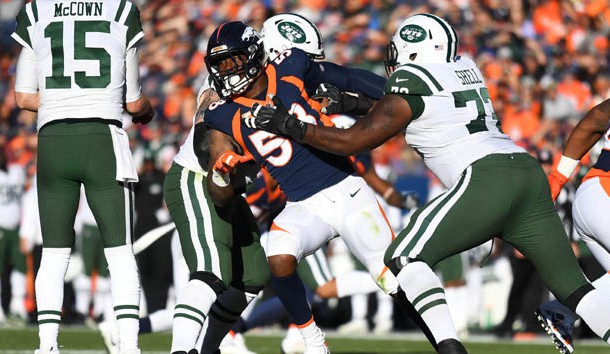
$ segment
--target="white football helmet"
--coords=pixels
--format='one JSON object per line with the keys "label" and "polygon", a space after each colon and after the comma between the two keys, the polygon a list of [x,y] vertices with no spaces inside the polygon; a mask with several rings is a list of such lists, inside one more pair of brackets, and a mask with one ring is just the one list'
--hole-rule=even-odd
{"label": "white football helmet", "polygon": [[322,37],[317,27],[310,21],[304,17],[291,13],[285,13],[277,15],[271,17],[264,22],[261,32],[264,47],[268,54],[270,60],[275,59],[279,53],[290,48],[299,48],[308,54],[314,59],[321,59],[325,58]]}
{"label": "white football helmet", "polygon": [[411,16],[404,20],[399,26],[388,46],[386,62],[386,70],[390,75],[397,66],[403,65],[409,63],[439,63],[455,61],[457,52],[458,42],[458,37],[456,31],[450,24],[440,17],[431,14],[423,13]]}

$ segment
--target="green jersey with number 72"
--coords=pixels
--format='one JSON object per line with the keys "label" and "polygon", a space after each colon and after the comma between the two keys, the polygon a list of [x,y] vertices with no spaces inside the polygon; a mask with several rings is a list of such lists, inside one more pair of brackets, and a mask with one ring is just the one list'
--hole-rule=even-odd
{"label": "green jersey with number 72", "polygon": [[525,152],[501,131],[499,122],[494,112],[488,90],[484,83],[483,76],[473,61],[465,57],[459,57],[456,61],[445,63],[428,63],[406,64],[398,67],[389,78],[385,87],[386,94],[398,94],[407,100],[413,113],[412,120],[406,129],[405,136],[407,142],[423,157],[426,164],[445,186],[450,186],[454,183],[465,168],[475,161],[489,154],[498,153]]}
{"label": "green jersey with number 72", "polygon": [[[132,98],[124,96],[126,56],[143,35],[138,8],[128,0],[80,1],[60,1],[36,0],[25,5],[17,16],[17,25],[12,37],[23,46],[35,51],[38,83],[41,101],[38,117],[38,128],[51,121],[69,118],[96,118],[117,120],[121,118],[125,99],[129,102]],[[100,97],[108,98],[100,101]]]}

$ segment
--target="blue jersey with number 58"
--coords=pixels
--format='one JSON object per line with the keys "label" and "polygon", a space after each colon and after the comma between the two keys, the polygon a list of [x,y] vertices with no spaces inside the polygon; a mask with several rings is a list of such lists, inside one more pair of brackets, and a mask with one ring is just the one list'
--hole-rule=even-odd
{"label": "blue jersey with number 58", "polygon": [[219,130],[234,138],[244,151],[254,156],[255,160],[265,166],[290,201],[297,201],[305,199],[328,187],[336,184],[354,172],[348,158],[324,152],[307,145],[303,145],[293,140],[264,131],[249,128],[242,123],[242,118],[250,115],[250,107],[256,102],[263,104],[272,102],[268,95],[277,95],[288,110],[302,120],[312,124],[333,125],[326,115],[320,113],[320,103],[310,98],[305,87],[317,85],[318,67],[302,50],[292,49],[282,53],[266,67],[264,75],[268,78],[267,92],[256,99],[239,97],[229,101],[220,101],[211,105],[205,113],[205,122],[210,128]]}

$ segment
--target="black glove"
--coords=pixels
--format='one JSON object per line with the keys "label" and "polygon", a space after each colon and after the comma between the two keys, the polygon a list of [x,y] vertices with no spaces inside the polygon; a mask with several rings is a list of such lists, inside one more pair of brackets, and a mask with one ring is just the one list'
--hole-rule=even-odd
{"label": "black glove", "polygon": [[342,113],[356,115],[364,115],[369,111],[370,107],[374,104],[374,100],[364,95],[350,92],[341,92],[339,88],[331,84],[323,83],[322,82],[311,97],[312,99],[319,100],[326,98],[329,104],[321,109],[322,113],[329,114],[338,114]]}
{"label": "black glove", "polygon": [[243,118],[244,124],[249,127],[255,129],[264,130],[274,134],[279,134],[288,136],[298,141],[302,140],[305,134],[307,128],[307,124],[301,121],[287,111],[278,96],[273,96],[272,99],[274,106],[266,105],[264,106],[258,103],[254,103],[251,108],[250,112],[253,116]]}
{"label": "black glove", "polygon": [[401,199],[400,204],[401,208],[408,210],[414,209],[419,207],[420,206],[420,202],[416,192],[401,192]]}

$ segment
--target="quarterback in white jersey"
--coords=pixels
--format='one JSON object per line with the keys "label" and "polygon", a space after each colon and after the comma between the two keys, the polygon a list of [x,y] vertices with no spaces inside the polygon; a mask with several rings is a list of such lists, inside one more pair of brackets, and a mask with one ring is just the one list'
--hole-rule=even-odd
{"label": "quarterback in white jersey", "polygon": [[496,235],[516,248],[532,262],[549,288],[559,300],[581,316],[598,336],[610,342],[610,299],[587,281],[579,267],[551,198],[547,179],[538,162],[501,132],[482,75],[472,61],[456,56],[458,40],[455,30],[444,20],[432,14],[417,14],[405,19],[399,26],[389,45],[386,66],[390,75],[385,88],[385,94],[368,113],[347,130],[310,124],[300,121],[281,107],[270,106],[250,110],[258,127],[286,135],[323,150],[344,155],[351,155],[363,150],[374,148],[404,130],[407,142],[423,156],[425,163],[449,189],[416,211],[405,228],[392,243],[385,254],[385,261],[434,336],[437,352],[443,354],[463,354],[468,352],[458,339],[450,317],[442,284],[431,268],[446,257],[482,244]]}
{"label": "quarterback in white jersey", "polygon": [[74,220],[79,201],[80,187],[84,186],[88,201],[98,223],[111,278],[113,304],[120,332],[120,354],[139,354],[138,341],[139,283],[137,267],[131,246],[133,206],[132,182],[139,180],[129,150],[127,134],[122,128],[124,110],[131,114],[135,123],[148,123],[155,115],[149,99],[140,92],[137,43],[143,36],[139,12],[135,4],[127,0],[110,0],[104,1],[82,0],[66,1],[38,0],[26,3],[16,18],[16,28],[12,36],[23,47],[18,60],[15,93],[17,104],[22,109],[38,112],[38,147],[37,170],[43,253],[36,284],[40,344],[37,354],[59,353],[57,341],[63,294],[63,282],[74,243]]}

